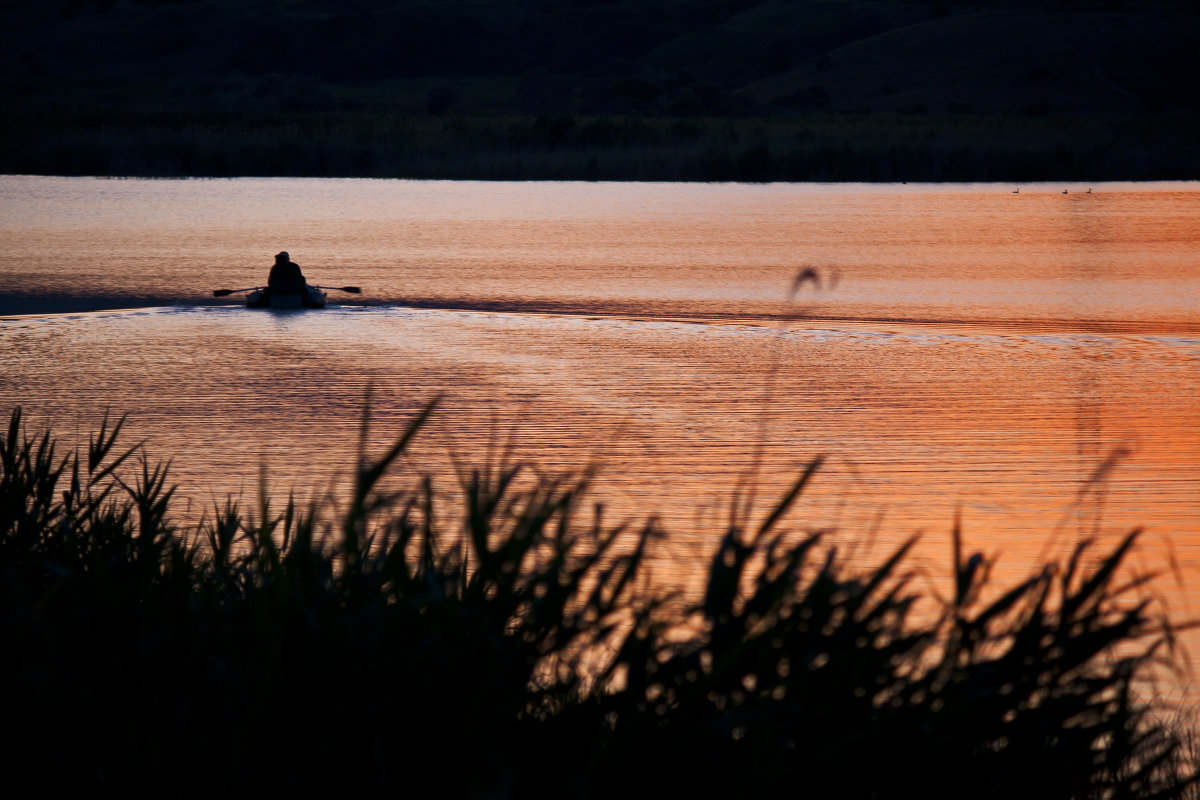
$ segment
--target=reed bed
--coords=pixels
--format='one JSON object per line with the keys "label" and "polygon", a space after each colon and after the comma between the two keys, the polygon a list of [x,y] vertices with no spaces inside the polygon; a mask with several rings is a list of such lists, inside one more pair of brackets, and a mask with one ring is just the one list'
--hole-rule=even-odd
{"label": "reed bed", "polygon": [[590,474],[545,475],[505,459],[458,469],[459,490],[450,501],[418,474],[408,490],[384,488],[430,413],[431,403],[384,453],[370,458],[366,421],[350,501],[272,506],[265,489],[254,509],[226,500],[194,529],[172,522],[169,465],[152,462],[140,445],[119,445],[124,420],[106,420],[84,447],[65,452],[51,432],[30,433],[18,408],[0,437],[0,634],[3,638],[3,710],[12,743],[1,752],[9,782],[51,796],[104,788],[167,796],[296,791],[468,797],[773,796],[785,791],[811,797],[1171,798],[1188,796],[1197,777],[1187,721],[1166,719],[1138,687],[1160,664],[1172,662],[1173,631],[1124,564],[1138,534],[1098,557],[1082,542],[1065,564],[1050,564],[1014,586],[992,587],[986,558],[965,552],[956,532],[951,594],[937,601],[937,614],[917,614],[907,543],[874,566],[858,566],[839,554],[834,533],[789,533],[788,522],[821,464],[813,461],[779,502],[757,515],[740,503],[707,566],[702,595],[694,601],[656,595],[644,567],[659,532],[652,519],[640,528],[611,527],[586,506]]}

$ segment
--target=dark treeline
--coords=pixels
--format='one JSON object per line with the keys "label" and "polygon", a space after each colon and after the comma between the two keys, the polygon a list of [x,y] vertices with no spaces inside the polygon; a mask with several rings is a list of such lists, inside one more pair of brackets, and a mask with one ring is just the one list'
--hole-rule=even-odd
{"label": "dark treeline", "polygon": [[514,180],[786,181],[1034,181],[1171,180],[1200,178],[1200,150],[1194,146],[1200,115],[1177,115],[1166,119],[1114,118],[1101,125],[1086,117],[1037,118],[963,115],[819,114],[796,118],[664,118],[557,115],[466,117],[419,117],[389,113],[280,112],[267,118],[214,117],[183,113],[79,115],[68,112],[49,118],[31,114],[12,122],[0,138],[0,173],[172,177],[286,176]]}
{"label": "dark treeline", "polygon": [[650,3],[615,0],[464,0],[434,3],[411,0],[66,0],[43,4],[2,2],[7,22],[0,35],[0,171],[148,175],[357,175],[411,177],[817,180],[974,180],[1200,178],[1194,141],[1200,129],[1200,62],[1192,56],[1200,39],[1200,6],[1187,0],[1061,0],[1057,2],[942,0],[672,0]]}
{"label": "dark treeline", "polygon": [[106,789],[158,797],[310,793],[365,796],[437,793],[449,797],[778,796],[782,791],[820,798],[1185,798],[1196,774],[1187,720],[1164,721],[1141,693],[1154,663],[1170,659],[1171,630],[1144,595],[1144,581],[1123,566],[1136,535],[1103,554],[1082,543],[1067,563],[1048,565],[1015,586],[991,587],[988,559],[964,553],[956,531],[945,597],[919,599],[906,543],[871,567],[847,558],[836,533],[795,531],[803,491],[820,466],[813,461],[778,505],[758,512],[739,501],[703,572],[703,590],[694,598],[660,598],[646,578],[658,527],[612,528],[586,509],[587,474],[553,476],[504,462],[461,468],[456,492],[437,493],[430,478],[395,474],[428,409],[378,459],[361,455],[349,503],[275,506],[220,504],[198,528],[175,524],[167,470],[118,442],[121,424],[107,421],[81,450],[64,452],[50,434],[32,435],[16,412],[0,438],[0,697],[10,737],[0,756],[8,782],[50,797]]}

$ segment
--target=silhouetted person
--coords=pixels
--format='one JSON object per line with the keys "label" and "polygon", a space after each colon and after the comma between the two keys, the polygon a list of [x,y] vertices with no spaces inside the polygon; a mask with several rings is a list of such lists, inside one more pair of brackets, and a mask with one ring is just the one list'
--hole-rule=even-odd
{"label": "silhouetted person", "polygon": [[306,290],[306,281],[298,264],[290,261],[289,252],[283,251],[275,255],[275,262],[269,273],[268,286],[270,293],[275,295],[296,294],[303,294]]}

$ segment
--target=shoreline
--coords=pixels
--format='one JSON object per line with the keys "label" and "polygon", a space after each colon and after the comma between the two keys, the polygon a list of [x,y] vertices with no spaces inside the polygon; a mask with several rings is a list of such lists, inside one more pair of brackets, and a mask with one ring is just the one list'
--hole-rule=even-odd
{"label": "shoreline", "polygon": [[994,183],[1200,181],[1200,152],[1192,132],[1200,129],[1200,114],[1184,112],[1146,116],[1069,115],[1049,117],[962,114],[828,113],[773,117],[645,117],[618,115],[417,116],[389,111],[296,111],[264,118],[245,113],[219,115],[171,111],[115,111],[97,116],[86,111],[46,108],[11,120],[0,133],[0,173],[154,178],[303,177],[503,181],[826,183]]}
{"label": "shoreline", "polygon": [[25,172],[11,173],[0,172],[0,179],[89,179],[101,181],[281,181],[304,180],[339,181],[387,181],[421,183],[476,183],[491,184],[504,183],[587,184],[599,186],[656,184],[667,185],[754,186],[778,186],[846,189],[860,186],[875,190],[883,188],[934,189],[982,187],[1003,189],[1010,192],[1017,187],[1032,194],[1061,194],[1064,187],[1080,194],[1097,193],[1101,191],[1136,191],[1193,190],[1200,189],[1200,178],[1166,178],[1086,181],[1076,180],[1033,179],[1026,181],[990,180],[898,181],[842,180],[818,181],[786,180],[745,181],[687,180],[645,180],[527,179],[369,177],[346,175],[267,175],[245,174],[213,176],[207,175],[175,175],[32,173]]}

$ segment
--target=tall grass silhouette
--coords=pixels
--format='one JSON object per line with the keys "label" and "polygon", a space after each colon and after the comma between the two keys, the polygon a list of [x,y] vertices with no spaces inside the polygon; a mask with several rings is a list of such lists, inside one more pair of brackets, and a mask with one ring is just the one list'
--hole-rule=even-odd
{"label": "tall grass silhouette", "polygon": [[821,464],[812,461],[780,501],[760,515],[732,513],[694,601],[658,596],[644,575],[658,526],[610,527],[586,507],[590,473],[546,475],[504,458],[458,469],[459,491],[446,496],[419,474],[407,489],[387,488],[409,445],[435,407],[430,403],[383,454],[369,458],[366,419],[351,499],[273,507],[265,486],[255,509],[227,500],[195,527],[174,524],[168,466],[151,462],[141,446],[117,446],[124,420],[105,420],[86,447],[64,452],[50,432],[30,434],[18,408],[0,439],[0,623],[4,717],[12,743],[2,751],[9,781],[51,796],[104,787],[164,796],[304,791],[497,797],[610,797],[618,793],[756,797],[796,792],[813,797],[940,797],[1169,798],[1186,796],[1196,777],[1184,724],[1165,721],[1138,688],[1158,662],[1169,661],[1173,631],[1122,565],[1138,534],[1095,559],[1084,541],[1065,564],[1050,564],[1015,586],[991,588],[987,559],[962,552],[962,536],[954,534],[953,591],[932,613],[916,613],[908,541],[880,563],[864,568],[842,556],[833,533],[798,534],[786,527]]}

